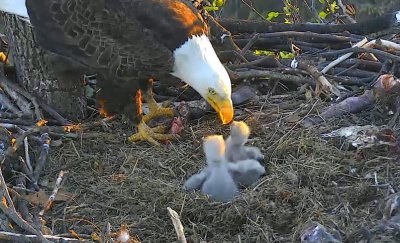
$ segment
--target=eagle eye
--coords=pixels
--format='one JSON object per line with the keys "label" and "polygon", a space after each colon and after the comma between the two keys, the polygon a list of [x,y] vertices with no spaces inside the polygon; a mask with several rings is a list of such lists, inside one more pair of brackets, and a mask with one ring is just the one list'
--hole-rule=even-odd
{"label": "eagle eye", "polygon": [[208,91],[211,95],[216,95],[217,94],[215,90],[213,88],[209,88]]}

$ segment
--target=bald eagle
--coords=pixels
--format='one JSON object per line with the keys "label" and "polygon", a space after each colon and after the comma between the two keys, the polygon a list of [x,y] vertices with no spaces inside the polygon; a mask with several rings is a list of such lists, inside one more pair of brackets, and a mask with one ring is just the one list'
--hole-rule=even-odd
{"label": "bald eagle", "polygon": [[[170,74],[185,82],[199,93],[217,112],[223,124],[229,123],[233,117],[233,107],[231,97],[231,82],[227,72],[216,55],[208,37],[208,27],[198,10],[188,0],[26,0],[27,13],[34,30],[36,41],[45,49],[78,62],[98,74],[98,85],[100,89],[97,94],[98,103],[107,116],[122,112],[137,125],[138,133],[129,137],[131,141],[145,140],[156,144],[158,140],[171,139],[170,135],[157,133],[145,124],[148,120],[161,115],[173,115],[172,109],[158,107],[152,95],[152,80],[156,79],[161,81]],[[0,7],[8,11],[15,9],[18,14],[24,14],[25,10],[18,6],[21,0],[0,0]],[[149,105],[149,114],[142,116],[141,101],[142,97]]]}

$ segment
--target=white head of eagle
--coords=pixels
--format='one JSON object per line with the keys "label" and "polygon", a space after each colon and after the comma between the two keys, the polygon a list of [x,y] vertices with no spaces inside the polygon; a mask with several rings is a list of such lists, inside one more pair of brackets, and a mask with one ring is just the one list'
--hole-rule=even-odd
{"label": "white head of eagle", "polygon": [[224,125],[232,120],[234,111],[233,110],[231,95],[231,81],[227,72],[218,58],[215,51],[210,42],[209,38],[205,35],[201,35],[199,36],[192,36],[180,47],[175,50],[173,54],[175,60],[172,74],[184,81],[194,89],[216,110]]}

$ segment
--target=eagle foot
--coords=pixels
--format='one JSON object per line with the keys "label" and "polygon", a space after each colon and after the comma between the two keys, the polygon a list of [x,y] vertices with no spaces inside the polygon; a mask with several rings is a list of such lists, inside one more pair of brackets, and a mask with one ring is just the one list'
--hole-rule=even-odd
{"label": "eagle foot", "polygon": [[155,109],[153,108],[149,108],[149,113],[144,116],[143,117],[143,121],[146,122],[147,122],[155,118],[163,116],[172,117],[174,116],[174,110],[171,108],[162,108],[156,107]]}
{"label": "eagle foot", "polygon": [[154,118],[163,116],[172,117],[174,116],[174,110],[171,108],[158,107],[157,103],[156,102],[153,97],[152,97],[145,99],[148,101],[149,113],[144,116],[143,117],[143,121],[146,122],[147,122]]}
{"label": "eagle foot", "polygon": [[177,136],[173,134],[161,134],[166,131],[164,126],[159,126],[152,128],[150,128],[143,120],[138,126],[138,133],[134,134],[129,137],[129,141],[131,142],[146,141],[151,143],[157,146],[160,146],[160,143],[156,140],[160,140],[162,141],[175,139]]}

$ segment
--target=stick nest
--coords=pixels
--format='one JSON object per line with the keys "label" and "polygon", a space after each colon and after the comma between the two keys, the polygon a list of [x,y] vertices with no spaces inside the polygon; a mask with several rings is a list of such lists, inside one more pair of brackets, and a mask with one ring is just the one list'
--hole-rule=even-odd
{"label": "stick nest", "polygon": [[144,241],[170,242],[176,240],[176,235],[166,207],[174,209],[180,215],[188,242],[203,240],[210,242],[235,241],[239,239],[245,242],[286,242],[299,241],[301,232],[309,222],[315,221],[340,231],[343,236],[348,235],[362,226],[374,225],[380,218],[378,205],[389,192],[389,187],[376,187],[374,179],[368,176],[376,172],[379,184],[391,185],[394,189],[399,183],[399,159],[383,146],[362,151],[362,156],[339,140],[322,140],[320,134],[345,126],[357,124],[385,124],[385,118],[370,113],[356,117],[350,116],[326,123],[318,127],[306,128],[299,126],[295,113],[317,113],[323,104],[307,104],[296,110],[298,102],[289,95],[285,98],[262,100],[240,108],[239,116],[252,127],[251,144],[260,147],[266,156],[264,163],[268,172],[256,185],[245,190],[232,203],[214,203],[199,193],[186,193],[181,188],[185,180],[204,166],[205,162],[201,145],[202,137],[212,134],[222,134],[226,136],[229,131],[228,127],[218,125],[213,114],[199,121],[191,121],[180,141],[158,149],[145,144],[133,144],[125,143],[124,133],[133,129],[119,119],[109,124],[113,134],[106,140],[99,138],[64,141],[63,145],[50,151],[50,156],[43,179],[54,179],[60,170],[70,171],[64,188],[77,196],[67,204],[59,204],[49,214],[49,223],[60,231],[67,228],[83,234],[99,232],[108,221],[113,225],[127,224],[130,231]]}

